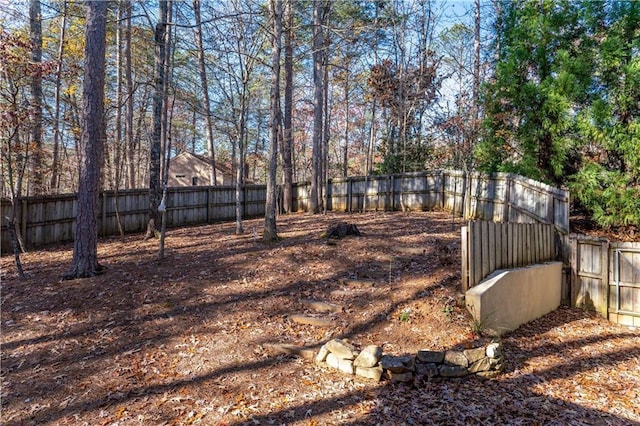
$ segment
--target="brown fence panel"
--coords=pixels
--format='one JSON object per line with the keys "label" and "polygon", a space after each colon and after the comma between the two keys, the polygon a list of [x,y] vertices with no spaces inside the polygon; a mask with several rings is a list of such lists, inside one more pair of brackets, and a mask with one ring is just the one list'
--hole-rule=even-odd
{"label": "brown fence panel", "polygon": [[[328,210],[355,212],[366,210],[387,211],[402,209],[411,210],[427,210],[443,208],[457,214],[480,220],[553,223],[559,230],[568,231],[568,192],[515,175],[499,173],[495,174],[468,173],[457,171],[445,170],[380,176],[356,177],[330,180],[325,194]],[[75,232],[76,195],[54,195],[42,197],[27,197],[20,201],[17,217],[22,235],[27,247],[36,247],[52,243],[72,240]],[[168,188],[167,217],[169,227],[235,219],[235,186],[219,186],[213,187],[195,186],[191,187]],[[149,205],[148,189],[118,190],[117,211],[125,233],[138,232],[145,230]],[[102,236],[118,234],[115,193],[111,190],[101,193],[99,219],[99,231]],[[264,215],[265,185],[246,185],[240,193],[244,218]],[[293,211],[305,211],[309,209],[310,183],[299,183],[293,185]],[[11,207],[7,200],[2,200],[0,207],[2,218],[1,249],[8,252],[10,246],[5,219]],[[525,253],[519,245],[516,252],[507,252],[504,256],[511,256],[519,262]],[[524,235],[517,234],[514,238],[523,239]],[[497,233],[490,238],[499,238]]]}
{"label": "brown fence panel", "polygon": [[534,224],[500,223],[485,221],[471,221],[462,230],[462,245],[463,249],[462,262],[463,292],[477,285],[485,278],[496,270],[518,267],[555,260],[556,256],[555,240],[553,236],[556,231],[554,225],[548,224]]}
{"label": "brown fence panel", "polygon": [[610,242],[609,247],[608,295],[609,303],[608,314],[610,320],[622,324],[640,327],[640,243]]}
{"label": "brown fence panel", "polygon": [[608,274],[607,267],[608,261],[602,259],[608,257],[607,241],[599,238],[573,234],[570,236],[572,277],[571,281],[571,305],[597,311],[606,317],[608,308],[608,300],[605,282],[605,278]]}

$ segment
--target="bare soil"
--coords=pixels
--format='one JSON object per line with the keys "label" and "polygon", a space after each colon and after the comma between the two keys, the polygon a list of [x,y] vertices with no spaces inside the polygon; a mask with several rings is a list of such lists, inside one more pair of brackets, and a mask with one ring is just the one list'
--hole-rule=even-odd
{"label": "bare soil", "polygon": [[[279,243],[263,243],[260,239],[263,220],[246,220],[244,235],[234,235],[235,225],[230,223],[168,230],[165,260],[156,260],[158,241],[142,241],[141,234],[100,241],[99,260],[107,269],[103,275],[89,279],[59,281],[71,263],[72,245],[31,252],[22,257],[28,278],[19,282],[11,256],[1,258],[1,412],[3,425],[237,425],[241,424],[342,425],[505,424],[640,424],[640,330],[616,325],[585,311],[562,308],[503,337],[507,369],[499,378],[488,380],[472,377],[441,382],[418,381],[410,384],[381,383],[342,374],[297,357],[269,353],[268,344],[278,342],[317,347],[333,337],[345,338],[357,346],[380,344],[385,353],[400,355],[427,349],[441,350],[474,343],[476,329],[459,300],[460,278],[459,220],[444,212],[422,213],[383,213],[280,216],[278,220]],[[343,305],[344,311],[327,316],[334,324],[325,328],[291,321],[291,314],[310,314],[299,300],[309,298]],[[363,237],[350,236],[330,244],[320,236],[330,224],[340,221],[356,224]]]}

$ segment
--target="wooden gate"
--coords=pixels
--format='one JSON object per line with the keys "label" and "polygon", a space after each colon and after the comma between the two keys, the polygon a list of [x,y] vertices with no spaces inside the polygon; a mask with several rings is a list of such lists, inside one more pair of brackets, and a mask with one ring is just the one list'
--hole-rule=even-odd
{"label": "wooden gate", "polygon": [[575,234],[570,234],[571,292],[571,305],[593,310],[614,322],[627,325],[640,326],[640,243],[611,242],[605,239]]}

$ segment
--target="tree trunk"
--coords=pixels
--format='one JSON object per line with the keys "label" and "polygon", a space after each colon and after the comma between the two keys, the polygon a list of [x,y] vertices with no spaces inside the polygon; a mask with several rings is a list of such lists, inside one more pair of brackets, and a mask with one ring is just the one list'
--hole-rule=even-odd
{"label": "tree trunk", "polygon": [[246,117],[248,113],[246,87],[243,87],[241,97],[241,101],[240,114],[241,114],[237,138],[237,152],[236,181],[236,234],[240,235],[244,233],[243,224],[243,207],[242,192],[245,179],[245,154],[246,148],[245,144],[246,124]]}
{"label": "tree trunk", "polygon": [[294,36],[293,21],[293,0],[286,0],[285,5],[285,23],[286,27],[285,36],[285,50],[284,69],[285,77],[284,100],[284,134],[282,152],[283,178],[283,211],[289,214],[292,210],[292,200],[293,170],[292,152],[293,146],[292,118],[293,114],[293,40]]}
{"label": "tree trunk", "polygon": [[125,141],[127,152],[128,178],[128,188],[132,189],[136,187],[135,141],[134,140],[133,128],[134,94],[132,72],[131,41],[131,0],[124,0],[125,25],[123,51],[124,61],[124,74],[127,99],[125,103]]}
{"label": "tree trunk", "polygon": [[[118,229],[122,242],[125,239],[124,232],[120,218],[119,209],[119,195],[118,191],[121,183],[123,150],[122,147],[122,111],[123,107],[122,103],[123,97],[122,90],[123,86],[122,82],[123,76],[122,70],[123,66],[122,50],[121,47],[123,35],[123,26],[118,26],[116,33],[116,101],[116,105],[114,153],[114,180],[112,186],[114,190],[114,207]],[[120,21],[124,13],[124,2],[118,6],[117,15],[117,20]]]}
{"label": "tree trunk", "polygon": [[[32,190],[32,194],[43,194],[45,190],[44,186],[43,165],[42,140],[42,105],[43,101],[42,80],[42,74],[38,72],[33,72],[31,78],[31,134],[32,152],[31,156],[32,164],[32,177],[29,186]],[[31,61],[39,66],[42,61],[42,36],[41,13],[41,4],[40,0],[30,0],[29,12],[30,20],[30,39],[32,46],[31,57]]]}
{"label": "tree trunk", "polygon": [[203,107],[205,111],[206,132],[208,151],[208,155],[210,166],[210,185],[217,185],[217,175],[215,155],[215,150],[213,138],[213,129],[212,118],[210,112],[210,101],[208,89],[208,82],[206,72],[202,34],[202,27],[200,11],[200,0],[193,0],[193,5],[196,24],[195,34],[198,53],[198,57],[200,78],[203,96]]}
{"label": "tree trunk", "polygon": [[[171,121],[169,117],[169,96],[170,82],[172,81],[173,63],[175,57],[173,54],[172,36],[173,26],[167,24],[164,43],[165,47],[163,63],[164,65],[164,78],[162,92],[163,99],[162,103],[161,124],[162,131],[161,132],[161,185],[164,185],[164,177],[168,169],[168,165],[167,161],[171,136]],[[167,1],[167,15],[166,22],[169,23],[173,20],[173,0]]]}
{"label": "tree trunk", "polygon": [[282,29],[282,4],[281,0],[270,0],[270,10],[273,21],[272,47],[271,58],[272,73],[270,97],[270,136],[269,159],[269,167],[267,179],[267,184],[265,210],[265,224],[263,234],[263,241],[273,241],[277,239],[276,218],[276,181],[277,151],[278,143],[281,137],[280,84],[280,64]]}
{"label": "tree trunk", "polygon": [[103,117],[104,105],[106,26],[107,3],[87,1],[86,6],[87,10],[83,97],[83,110],[82,131],[80,143],[79,181],[78,188],[77,222],[72,266],[63,278],[69,279],[94,276],[103,269],[98,263],[97,254],[99,191],[102,157],[105,134]]}
{"label": "tree trunk", "polygon": [[64,46],[66,30],[66,2],[63,2],[63,6],[60,28],[60,33],[58,51],[56,69],[55,85],[54,104],[53,129],[53,147],[51,173],[50,188],[50,192],[57,192],[60,171],[59,170],[59,149],[61,136],[60,133],[60,97],[62,78],[62,63],[64,51]]}
{"label": "tree trunk", "polygon": [[328,207],[328,198],[329,193],[328,189],[329,185],[329,150],[331,111],[329,105],[329,67],[327,54],[329,43],[328,31],[324,38],[323,59],[323,71],[324,75],[323,80],[323,91],[324,89],[323,100],[324,104],[323,109],[324,117],[322,137],[322,154],[321,159],[322,181],[320,197],[319,198],[323,209],[323,213],[326,214]]}
{"label": "tree trunk", "polygon": [[154,63],[155,71],[155,84],[153,100],[153,132],[150,150],[149,193],[149,205],[147,230],[145,236],[145,240],[155,236],[160,220],[158,209],[162,195],[161,174],[162,128],[162,117],[165,83],[165,71],[167,22],[168,4],[167,0],[159,0],[159,17],[156,25],[154,37],[155,49],[155,59]]}
{"label": "tree trunk", "polygon": [[344,94],[345,120],[344,142],[343,157],[342,174],[345,179],[348,175],[348,155],[349,133],[349,100],[350,102],[349,93],[349,76],[348,71],[345,79]]}
{"label": "tree trunk", "polygon": [[324,105],[323,66],[323,31],[322,27],[323,21],[323,0],[314,0],[313,43],[312,41],[313,60],[314,102],[314,120],[312,144],[312,174],[310,196],[310,210],[314,213],[319,213],[321,205],[322,181],[322,161],[323,121],[324,116],[323,109]]}

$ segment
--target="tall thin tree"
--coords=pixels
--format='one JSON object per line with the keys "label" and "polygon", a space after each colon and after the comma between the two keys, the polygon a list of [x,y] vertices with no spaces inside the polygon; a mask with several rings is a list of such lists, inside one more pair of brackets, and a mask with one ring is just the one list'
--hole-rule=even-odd
{"label": "tall thin tree", "polygon": [[210,108],[211,108],[205,62],[202,29],[200,0],[193,0],[194,15],[196,24],[195,31],[195,35],[198,52],[198,59],[200,78],[202,93],[203,108],[205,117],[208,155],[210,166],[210,185],[217,185],[217,176],[215,150],[213,137],[213,126]]}
{"label": "tall thin tree", "polygon": [[80,148],[77,217],[72,266],[63,278],[68,279],[90,277],[99,273],[104,268],[98,263],[97,252],[99,199],[99,193],[103,148],[105,136],[104,117],[104,96],[107,2],[97,1],[87,1],[86,35],[83,94],[82,125]]}
{"label": "tall thin tree", "polygon": [[125,118],[124,122],[128,172],[127,186],[130,190],[136,187],[135,144],[133,129],[134,92],[132,72],[131,40],[132,36],[132,22],[131,18],[132,12],[132,7],[131,0],[124,0],[123,5],[123,9],[125,24],[123,47],[125,90],[126,95],[125,108]]}
{"label": "tall thin tree", "polygon": [[[31,135],[31,141],[33,148],[31,156],[32,164],[32,170],[31,181],[29,186],[35,194],[40,194],[44,192],[43,160],[42,143],[43,122],[42,117],[43,100],[42,75],[40,72],[34,72],[31,77]],[[39,64],[42,62],[42,19],[41,4],[40,0],[31,0],[29,8],[30,26],[30,39],[32,47],[31,56],[32,63]]]}
{"label": "tall thin tree", "polygon": [[54,103],[53,130],[53,147],[51,173],[50,188],[50,192],[57,192],[59,179],[60,169],[59,160],[61,132],[60,131],[60,104],[63,64],[64,46],[66,33],[67,11],[67,4],[65,0],[62,6],[62,16],[60,19],[60,32],[59,41],[56,64],[55,84]]}
{"label": "tall thin tree", "polygon": [[323,67],[324,57],[324,35],[323,26],[325,13],[327,6],[325,0],[313,0],[314,7],[312,52],[313,58],[314,104],[313,136],[312,138],[312,175],[310,195],[310,210],[314,213],[319,213],[322,205],[323,163],[322,147],[323,143],[323,133],[324,127],[323,123],[324,115],[324,71]]}
{"label": "tall thin tree", "polygon": [[270,136],[269,159],[269,167],[267,179],[267,185],[265,209],[265,224],[263,234],[263,241],[272,241],[277,239],[276,216],[276,180],[277,152],[279,140],[281,140],[281,119],[280,96],[280,65],[282,30],[282,0],[270,0],[270,13],[273,21],[272,34],[272,45],[271,60],[272,72],[270,96]]}
{"label": "tall thin tree", "polygon": [[285,27],[284,38],[285,42],[284,53],[285,53],[284,64],[285,85],[284,92],[284,120],[283,125],[284,129],[283,136],[282,156],[283,176],[283,211],[289,214],[292,210],[292,200],[293,166],[292,156],[293,144],[293,128],[292,124],[293,112],[293,42],[294,38],[293,17],[293,0],[285,0],[284,11],[284,23]]}
{"label": "tall thin tree", "polygon": [[153,116],[153,131],[150,150],[149,191],[149,215],[145,239],[154,237],[160,222],[160,216],[158,210],[162,196],[161,169],[162,134],[163,130],[162,123],[166,85],[165,81],[167,38],[168,24],[167,26],[168,0],[159,0],[159,17],[155,28],[154,39],[155,48],[154,57],[154,75]]}

